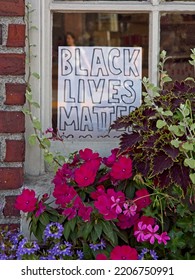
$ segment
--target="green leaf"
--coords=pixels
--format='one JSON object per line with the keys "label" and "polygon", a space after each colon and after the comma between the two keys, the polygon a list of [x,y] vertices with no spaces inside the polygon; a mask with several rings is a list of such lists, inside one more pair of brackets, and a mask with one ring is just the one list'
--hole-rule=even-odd
{"label": "green leaf", "polygon": [[173,80],[168,76],[164,76],[162,79],[162,80],[164,83],[167,82],[171,82]]}
{"label": "green leaf", "polygon": [[99,239],[101,238],[102,231],[103,229],[102,224],[97,222],[98,223],[94,225],[94,229]]}
{"label": "green leaf", "polygon": [[35,146],[37,138],[36,134],[33,134],[29,136],[28,140],[29,144],[33,146],[34,144]]}
{"label": "green leaf", "polygon": [[195,173],[191,173],[190,176],[190,178],[193,184],[195,184]]}
{"label": "green leaf", "polygon": [[72,231],[74,231],[76,225],[77,219],[77,217],[74,218],[68,221],[68,223]]}
{"label": "green leaf", "polygon": [[184,164],[185,166],[189,166],[190,168],[195,169],[195,159],[192,158],[188,158],[184,160]]}
{"label": "green leaf", "polygon": [[51,164],[53,161],[53,154],[51,153],[46,152],[44,155],[44,159],[47,163]]}
{"label": "green leaf", "polygon": [[158,120],[156,124],[156,127],[160,129],[166,125],[166,122],[162,120]]}
{"label": "green leaf", "polygon": [[169,130],[175,134],[177,136],[183,136],[184,135],[184,131],[183,128],[177,125],[170,125]]}
{"label": "green leaf", "polygon": [[173,113],[169,110],[165,111],[163,113],[164,116],[173,116]]}
{"label": "green leaf", "polygon": [[24,108],[23,107],[22,112],[26,115],[32,115],[32,114],[28,109]]}
{"label": "green leaf", "polygon": [[68,241],[71,231],[71,229],[69,223],[67,222],[66,224],[65,222],[63,234],[65,239],[67,240],[65,241]]}
{"label": "green leaf", "polygon": [[86,260],[88,259],[89,260],[93,259],[93,255],[91,250],[88,244],[84,243],[83,246],[83,250],[84,256]]}
{"label": "green leaf", "polygon": [[43,224],[45,226],[47,226],[50,222],[49,215],[45,212],[44,212],[40,215],[39,219],[42,225]]}
{"label": "green leaf", "polygon": [[186,150],[187,151],[193,151],[194,149],[193,143],[186,142],[182,144],[182,148]]}
{"label": "green leaf", "polygon": [[84,239],[85,240],[87,240],[88,235],[89,235],[93,228],[93,227],[92,223],[88,222],[86,223],[85,223],[83,227],[82,236]]}
{"label": "green leaf", "polygon": [[110,242],[113,245],[111,246],[116,246],[118,242],[117,234],[114,232],[113,228],[110,223],[106,221],[102,221],[103,231],[106,237]]}
{"label": "green leaf", "polygon": [[44,139],[43,137],[42,142],[43,145],[48,147],[48,149],[51,145],[51,143],[49,139],[45,138]]}
{"label": "green leaf", "polygon": [[34,102],[31,102],[31,106],[32,105],[36,108],[40,108],[40,105],[36,102],[32,101]]}
{"label": "green leaf", "polygon": [[33,121],[33,127],[39,130],[41,130],[41,124],[39,120],[35,118]]}
{"label": "green leaf", "polygon": [[183,141],[181,141],[177,139],[173,140],[171,140],[171,144],[176,148],[180,148],[179,147],[182,142]]}
{"label": "green leaf", "polygon": [[38,73],[34,72],[33,71],[32,76],[33,76],[38,79],[40,79],[40,75]]}

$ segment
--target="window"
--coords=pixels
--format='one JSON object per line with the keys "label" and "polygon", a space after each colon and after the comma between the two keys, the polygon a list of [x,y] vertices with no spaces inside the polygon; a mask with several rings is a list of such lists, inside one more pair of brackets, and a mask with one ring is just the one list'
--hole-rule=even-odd
{"label": "window", "polygon": [[[52,120],[55,127],[58,119],[56,103],[57,99],[57,79],[58,75],[57,68],[58,64],[57,55],[57,49],[59,45],[64,45],[65,34],[70,31],[76,36],[76,45],[87,46],[100,46],[141,47],[143,51],[142,68],[142,72],[143,76],[148,76],[153,83],[158,83],[157,66],[160,49],[165,49],[174,61],[174,69],[170,66],[173,64],[167,64],[167,69],[171,75],[173,74],[175,79],[185,77],[186,73],[190,73],[194,70],[187,66],[187,61],[190,54],[190,48],[195,47],[195,38],[193,32],[195,21],[194,1],[162,1],[158,0],[138,1],[71,1],[40,0],[36,1],[30,0],[35,11],[32,15],[33,25],[37,26],[39,31],[33,30],[31,36],[32,44],[36,42],[36,47],[34,51],[37,55],[33,62],[34,71],[40,73],[41,78],[38,85],[36,80],[32,86],[33,86],[37,101],[41,104],[41,111],[39,116],[43,124],[45,129],[52,126]],[[55,142],[52,147],[54,150],[58,150],[67,154],[72,151],[88,146],[100,151],[102,155],[105,154],[118,144],[118,139],[107,140],[93,139],[86,139],[82,141],[77,139],[68,139],[62,146]],[[27,147],[27,151],[26,172],[34,175],[44,171],[44,165],[41,154],[38,148]],[[27,135],[31,133],[27,124]],[[181,64],[184,69],[181,69]]]}

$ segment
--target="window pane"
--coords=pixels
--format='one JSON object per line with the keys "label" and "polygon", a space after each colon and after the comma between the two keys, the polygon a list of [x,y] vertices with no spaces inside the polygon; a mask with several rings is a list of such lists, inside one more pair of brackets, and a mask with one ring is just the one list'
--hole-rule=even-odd
{"label": "window pane", "polygon": [[166,63],[165,67],[171,77],[175,80],[180,80],[184,79],[189,76],[194,76],[192,64],[191,66],[188,61],[190,57],[191,52],[190,50],[195,47],[195,35],[194,31],[195,25],[195,14],[163,14],[161,18],[161,50],[167,50],[167,55],[172,57]]}
{"label": "window pane", "polygon": [[[58,116],[57,115],[58,77],[58,46],[69,46],[74,42],[77,47],[89,47],[101,46],[102,47],[122,47],[120,48],[138,47],[142,47],[142,72],[143,76],[148,76],[148,44],[149,22],[149,15],[144,13],[130,14],[85,13],[53,13],[53,76],[52,80],[53,90],[53,101],[52,105],[53,113],[53,127],[56,128]],[[95,90],[98,93],[102,80],[99,85],[96,81]],[[117,94],[113,94],[112,102],[118,99]],[[91,85],[88,84],[84,86],[91,88]],[[115,63],[115,67],[119,69],[119,66]],[[112,85],[115,90],[117,87]],[[130,110],[130,105],[127,109]],[[125,114],[124,109],[122,114]],[[126,112],[127,115],[130,112]],[[112,118],[114,118],[114,112]]]}

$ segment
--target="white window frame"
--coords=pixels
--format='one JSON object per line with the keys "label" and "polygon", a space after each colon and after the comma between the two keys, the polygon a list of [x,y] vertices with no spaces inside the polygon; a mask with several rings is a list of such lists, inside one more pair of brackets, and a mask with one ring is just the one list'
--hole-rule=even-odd
{"label": "white window frame", "polygon": [[[160,45],[160,12],[195,12],[195,7],[193,2],[180,1],[170,2],[166,2],[159,0],[151,0],[147,2],[133,1],[90,1],[84,2],[78,1],[57,1],[53,2],[52,0],[26,0],[26,4],[30,2],[35,10],[31,15],[32,24],[36,26],[38,30],[32,30],[30,39],[33,44],[37,44],[33,51],[36,56],[33,60],[31,66],[34,72],[40,73],[40,80],[33,79],[32,84],[32,89],[34,98],[41,106],[41,110],[36,111],[35,114],[40,120],[44,129],[51,127],[52,111],[52,14],[55,12],[78,13],[83,12],[122,13],[135,12],[133,13],[148,12],[149,14],[149,51],[148,56],[149,60],[149,78],[155,85],[157,82],[157,67]],[[45,173],[45,167],[42,152],[38,146],[31,147],[26,140],[26,151],[25,172],[31,175],[39,175]],[[26,139],[33,132],[28,117],[26,119]],[[71,142],[64,148],[69,152],[69,146],[77,148],[78,146],[78,142]],[[108,148],[112,147],[110,142],[105,142],[102,147]],[[93,142],[95,148],[98,142]]]}

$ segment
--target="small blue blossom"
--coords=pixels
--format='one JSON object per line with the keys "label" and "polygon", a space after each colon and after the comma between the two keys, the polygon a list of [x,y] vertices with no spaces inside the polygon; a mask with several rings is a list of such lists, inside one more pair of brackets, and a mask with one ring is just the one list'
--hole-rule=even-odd
{"label": "small blue blossom", "polygon": [[156,260],[158,259],[158,257],[155,251],[154,250],[150,250],[150,254],[153,259]]}
{"label": "small blue blossom", "polygon": [[138,256],[138,260],[144,260],[145,259],[145,255],[148,253],[151,255],[149,256],[153,258],[151,259],[157,260],[158,258],[158,257],[155,251],[154,250],[150,250],[146,248],[143,248],[141,252]]}
{"label": "small blue blossom", "polygon": [[54,256],[72,256],[73,254],[73,252],[71,250],[72,244],[69,244],[71,243],[65,241],[64,243],[58,243],[53,246],[54,247],[49,250],[48,249],[49,254],[53,255]]}
{"label": "small blue blossom", "polygon": [[22,256],[26,254],[29,255],[36,253],[40,248],[36,241],[28,241],[27,237],[26,239],[25,237],[19,244],[18,246],[17,253],[16,253],[18,258],[20,259],[21,257]]}
{"label": "small blue blossom", "polygon": [[82,260],[84,258],[84,254],[81,250],[77,250],[76,252],[79,260]]}
{"label": "small blue blossom", "polygon": [[94,251],[101,249],[104,249],[106,246],[106,244],[104,240],[102,238],[100,242],[101,243],[94,244],[90,243],[92,244],[89,244],[90,249],[92,249]]}
{"label": "small blue blossom", "polygon": [[89,244],[90,249],[92,249],[94,251],[99,250],[99,244],[91,244],[93,243]]}
{"label": "small blue blossom", "polygon": [[45,229],[44,232],[44,239],[46,240],[50,238],[56,239],[60,239],[63,233],[64,228],[63,227],[60,223],[55,222],[51,222],[53,223],[48,224]]}

